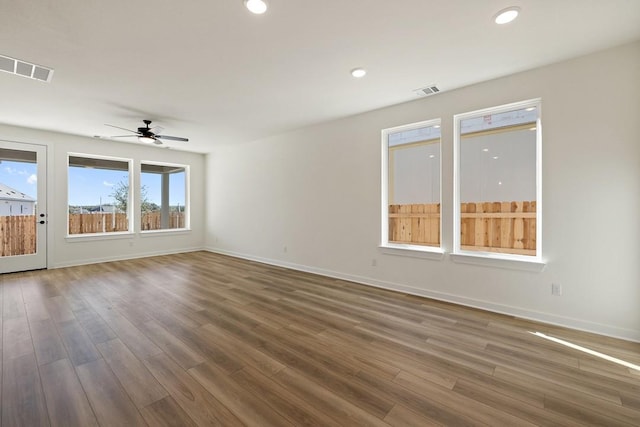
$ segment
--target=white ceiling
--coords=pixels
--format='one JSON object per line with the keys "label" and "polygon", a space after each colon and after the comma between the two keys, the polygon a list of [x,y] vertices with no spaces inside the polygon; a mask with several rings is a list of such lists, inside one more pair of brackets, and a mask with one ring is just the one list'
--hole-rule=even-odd
{"label": "white ceiling", "polygon": [[[51,67],[56,71],[48,84],[0,72],[0,119],[2,123],[90,136],[123,134],[104,126],[104,122],[135,130],[146,117],[164,128],[164,134],[190,137],[189,143],[169,142],[167,146],[205,153],[218,144],[245,142],[316,123],[416,99],[414,89],[433,83],[445,91],[640,39],[640,0],[268,0],[269,9],[265,15],[251,15],[240,0],[85,0],[5,1],[0,2],[0,54]],[[523,9],[517,21],[500,27],[492,22],[494,13],[513,4]],[[349,70],[361,66],[369,70],[365,79],[355,80]]]}

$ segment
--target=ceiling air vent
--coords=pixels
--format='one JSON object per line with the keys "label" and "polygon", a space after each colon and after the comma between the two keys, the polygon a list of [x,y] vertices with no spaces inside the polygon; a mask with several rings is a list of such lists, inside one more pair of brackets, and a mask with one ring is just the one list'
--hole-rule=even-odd
{"label": "ceiling air vent", "polygon": [[0,55],[0,71],[4,71],[16,75],[46,82],[50,82],[53,74],[53,70],[49,68],[41,66],[24,61],[9,57]]}
{"label": "ceiling air vent", "polygon": [[415,93],[419,96],[426,96],[435,94],[441,91],[440,90],[436,85],[428,85],[428,86],[414,90]]}

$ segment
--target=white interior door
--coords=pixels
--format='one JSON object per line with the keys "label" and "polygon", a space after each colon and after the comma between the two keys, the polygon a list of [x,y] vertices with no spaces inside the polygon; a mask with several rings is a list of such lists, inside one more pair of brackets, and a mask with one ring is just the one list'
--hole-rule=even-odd
{"label": "white interior door", "polygon": [[0,273],[47,268],[47,221],[46,198],[46,146],[12,142],[0,141]]}

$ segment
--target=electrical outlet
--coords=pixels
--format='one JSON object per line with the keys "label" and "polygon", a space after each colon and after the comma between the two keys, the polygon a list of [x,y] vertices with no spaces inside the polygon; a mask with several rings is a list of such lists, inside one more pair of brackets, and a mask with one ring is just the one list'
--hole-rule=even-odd
{"label": "electrical outlet", "polygon": [[286,253],[287,253],[288,249],[287,246],[284,246],[283,248],[283,252]]}
{"label": "electrical outlet", "polygon": [[553,296],[561,296],[562,294],[562,286],[558,283],[552,283],[551,291]]}
{"label": "electrical outlet", "polygon": [[371,265],[374,267],[378,266],[377,265],[377,261],[374,257],[371,262]]}

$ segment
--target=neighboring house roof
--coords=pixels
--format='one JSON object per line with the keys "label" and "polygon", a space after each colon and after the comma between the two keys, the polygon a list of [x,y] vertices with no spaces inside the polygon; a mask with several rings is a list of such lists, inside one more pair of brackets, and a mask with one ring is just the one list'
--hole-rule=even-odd
{"label": "neighboring house roof", "polygon": [[112,205],[101,205],[99,206],[89,207],[85,209],[92,213],[96,212],[111,213],[115,212],[116,210],[114,206]]}
{"label": "neighboring house roof", "polygon": [[0,200],[22,201],[27,202],[35,202],[36,200],[27,195],[4,184],[0,183]]}

